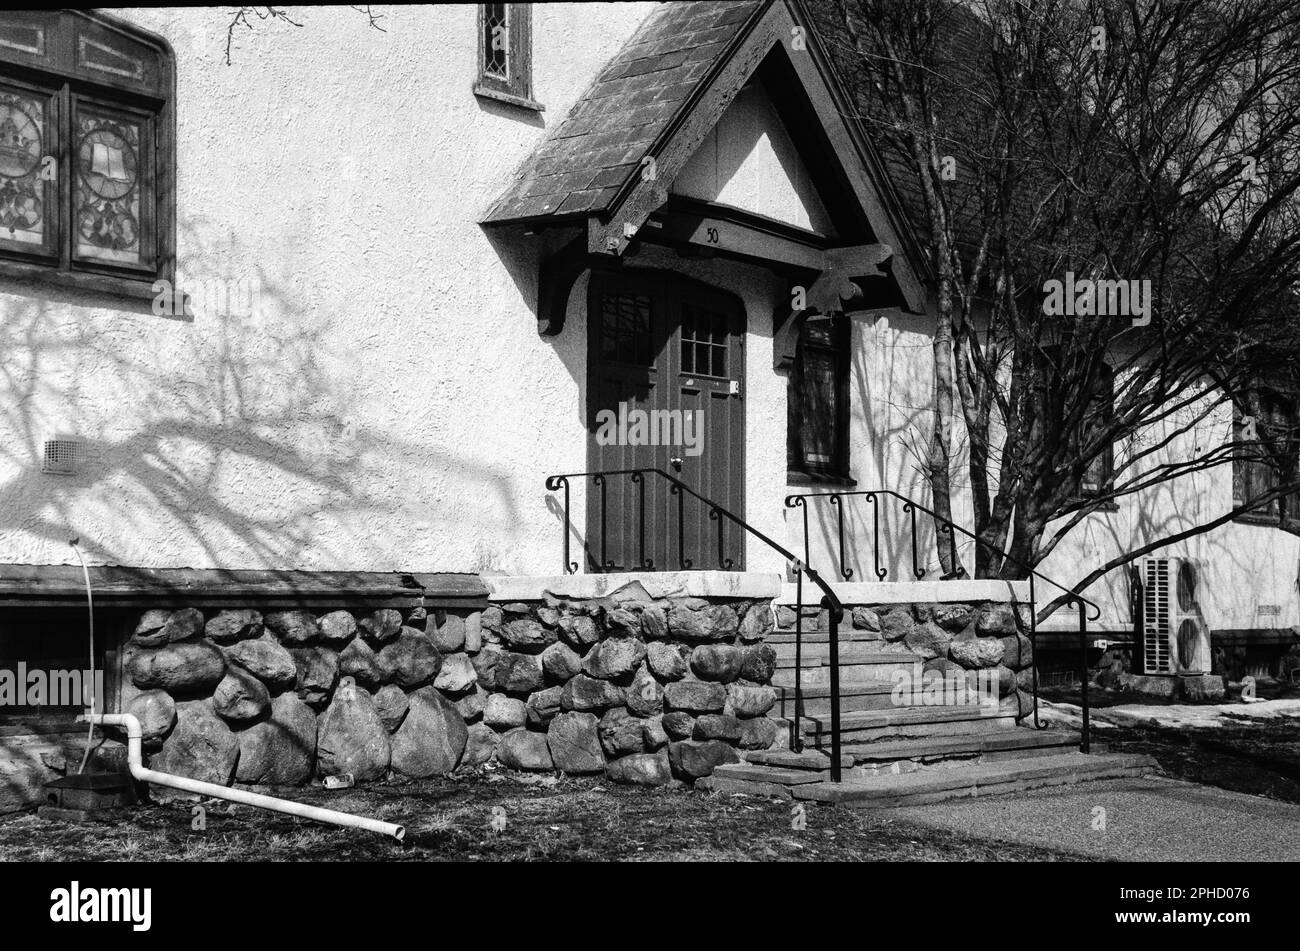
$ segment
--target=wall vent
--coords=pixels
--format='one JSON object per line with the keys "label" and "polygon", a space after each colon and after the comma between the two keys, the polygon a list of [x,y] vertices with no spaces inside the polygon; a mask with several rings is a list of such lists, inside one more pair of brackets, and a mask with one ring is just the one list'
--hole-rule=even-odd
{"label": "wall vent", "polygon": [[45,440],[42,465],[42,472],[49,474],[68,475],[76,474],[83,457],[81,442],[74,438],[60,436]]}

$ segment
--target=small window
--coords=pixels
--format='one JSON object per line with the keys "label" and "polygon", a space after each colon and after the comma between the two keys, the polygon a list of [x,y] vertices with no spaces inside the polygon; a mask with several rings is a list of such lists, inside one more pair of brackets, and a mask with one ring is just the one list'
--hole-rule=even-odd
{"label": "small window", "polygon": [[[1233,460],[1233,507],[1243,505],[1287,482],[1293,482],[1300,478],[1300,445],[1298,438],[1297,399],[1273,391],[1260,390],[1248,395],[1249,413],[1235,411],[1234,416],[1233,441],[1238,445]],[[1272,499],[1240,517],[1241,521],[1282,526],[1300,532],[1300,493]]]}
{"label": "small window", "polygon": [[[1096,433],[1111,425],[1114,413],[1114,388],[1113,371],[1107,364],[1100,368],[1097,390],[1089,404],[1082,425],[1082,444],[1088,444]],[[1107,442],[1101,451],[1087,463],[1080,486],[1081,494],[1086,498],[1094,498],[1105,494],[1112,489],[1114,480],[1114,456],[1113,443]]]}
{"label": "small window", "polygon": [[847,317],[841,314],[833,317],[815,317],[807,319],[801,327],[795,358],[788,380],[787,418],[787,464],[792,473],[808,477],[844,480],[849,479],[848,394],[849,325]]}
{"label": "small window", "polygon": [[485,3],[478,6],[478,78],[473,87],[475,94],[542,112],[543,107],[532,98],[531,51],[531,3]]}
{"label": "small window", "polygon": [[155,280],[173,277],[172,190],[174,171],[171,119],[172,61],[165,44],[98,14],[49,11],[0,12],[0,274],[150,298]]}

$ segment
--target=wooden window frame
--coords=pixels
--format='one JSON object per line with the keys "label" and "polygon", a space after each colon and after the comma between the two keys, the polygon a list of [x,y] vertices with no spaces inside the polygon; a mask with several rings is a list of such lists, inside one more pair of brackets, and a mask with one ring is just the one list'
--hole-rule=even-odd
{"label": "wooden window frame", "polygon": [[[1280,407],[1287,418],[1287,424],[1291,431],[1291,446],[1288,454],[1291,470],[1288,481],[1292,481],[1300,471],[1300,434],[1296,431],[1300,424],[1300,400],[1296,396],[1268,386],[1258,386],[1248,394],[1248,399],[1257,417],[1263,415],[1260,411],[1267,406],[1271,417],[1273,408]],[[1280,497],[1274,501],[1277,511],[1257,510],[1238,515],[1233,522],[1279,528],[1300,535],[1300,494]],[[1269,463],[1234,458],[1232,464],[1232,507],[1244,504],[1255,489],[1255,474]],[[1234,406],[1232,430],[1232,442],[1239,442],[1244,418],[1239,407]],[[1271,421],[1256,425],[1274,426]]]}
{"label": "wooden window frame", "polygon": [[533,98],[532,79],[532,3],[504,3],[507,21],[507,77],[502,77],[487,70],[487,10],[492,4],[479,3],[477,7],[476,28],[476,41],[478,64],[478,75],[471,89],[476,96],[496,100],[537,112],[544,112],[544,106]]}
{"label": "wooden window frame", "polygon": [[[849,403],[849,373],[852,331],[848,315],[837,314],[830,317],[814,317],[803,321],[799,327],[795,355],[787,379],[787,481],[793,484],[817,484],[856,485],[850,474]],[[805,368],[807,351],[810,347],[830,355],[834,361],[834,396],[837,417],[832,421],[833,459],[828,463],[808,460],[807,416]],[[830,345],[809,340],[810,321],[827,321],[831,321]]]}
{"label": "wooden window frame", "polygon": [[[20,250],[11,244],[0,246],[0,279],[5,279],[5,291],[20,290],[22,285],[47,286],[139,300],[157,300],[159,282],[175,283],[175,57],[169,43],[130,24],[96,12],[51,10],[0,12],[0,83],[48,92],[55,111],[47,118],[47,154],[57,159],[57,213],[49,213],[53,251],[37,252]],[[151,196],[149,231],[141,230],[141,264],[99,260],[78,253],[73,213],[76,182],[76,112],[78,105],[129,116],[141,125],[140,188]],[[136,76],[91,63],[85,52],[88,47],[111,51],[114,40],[123,48],[136,48],[144,58]],[[36,49],[3,41],[6,26],[16,38],[22,31],[39,30],[42,40]]]}

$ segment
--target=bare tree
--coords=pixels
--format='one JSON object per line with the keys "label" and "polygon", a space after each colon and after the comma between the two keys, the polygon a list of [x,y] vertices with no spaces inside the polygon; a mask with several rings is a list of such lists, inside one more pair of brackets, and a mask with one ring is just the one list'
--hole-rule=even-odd
{"label": "bare tree", "polygon": [[[235,8],[227,27],[227,33],[225,55],[226,65],[232,65],[232,51],[237,31],[241,28],[251,31],[254,27],[254,21],[275,22],[299,28],[303,25],[289,13],[287,8],[268,6],[243,6]],[[364,15],[367,19],[369,26],[382,32],[386,32],[386,28],[380,23],[386,16],[374,12],[370,5],[363,6],[351,5],[350,8]]]}
{"label": "bare tree", "polygon": [[[961,412],[978,545],[976,575],[1014,578],[1025,570],[995,553],[1004,549],[1018,562],[1036,566],[1089,514],[1183,476],[1236,462],[1262,464],[1277,472],[1272,484],[1219,517],[1126,552],[1078,580],[1081,589],[1115,566],[1300,492],[1293,426],[1259,425],[1258,386],[1294,390],[1300,279],[1300,13],[1289,0],[970,0],[826,0],[815,7],[824,31],[857,96],[861,114],[901,178],[937,281],[935,418],[930,465],[937,510],[948,511],[948,477],[932,470],[949,462],[956,412]],[[1240,434],[1219,445],[1186,447],[1191,437],[1230,405],[1245,421]],[[1061,281],[1055,309],[1047,291]],[[1137,306],[1129,291],[1151,291]]]}

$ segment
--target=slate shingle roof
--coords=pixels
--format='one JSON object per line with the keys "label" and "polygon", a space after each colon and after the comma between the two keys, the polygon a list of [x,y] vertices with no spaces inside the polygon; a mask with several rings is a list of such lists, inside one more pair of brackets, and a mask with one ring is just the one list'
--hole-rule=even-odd
{"label": "slate shingle roof", "polygon": [[495,224],[549,216],[584,215],[607,210],[623,184],[638,170],[642,159],[745,26],[770,0],[690,0],[662,5],[645,20],[623,48],[610,61],[564,119],[525,162],[512,183],[489,210],[482,223]]}

